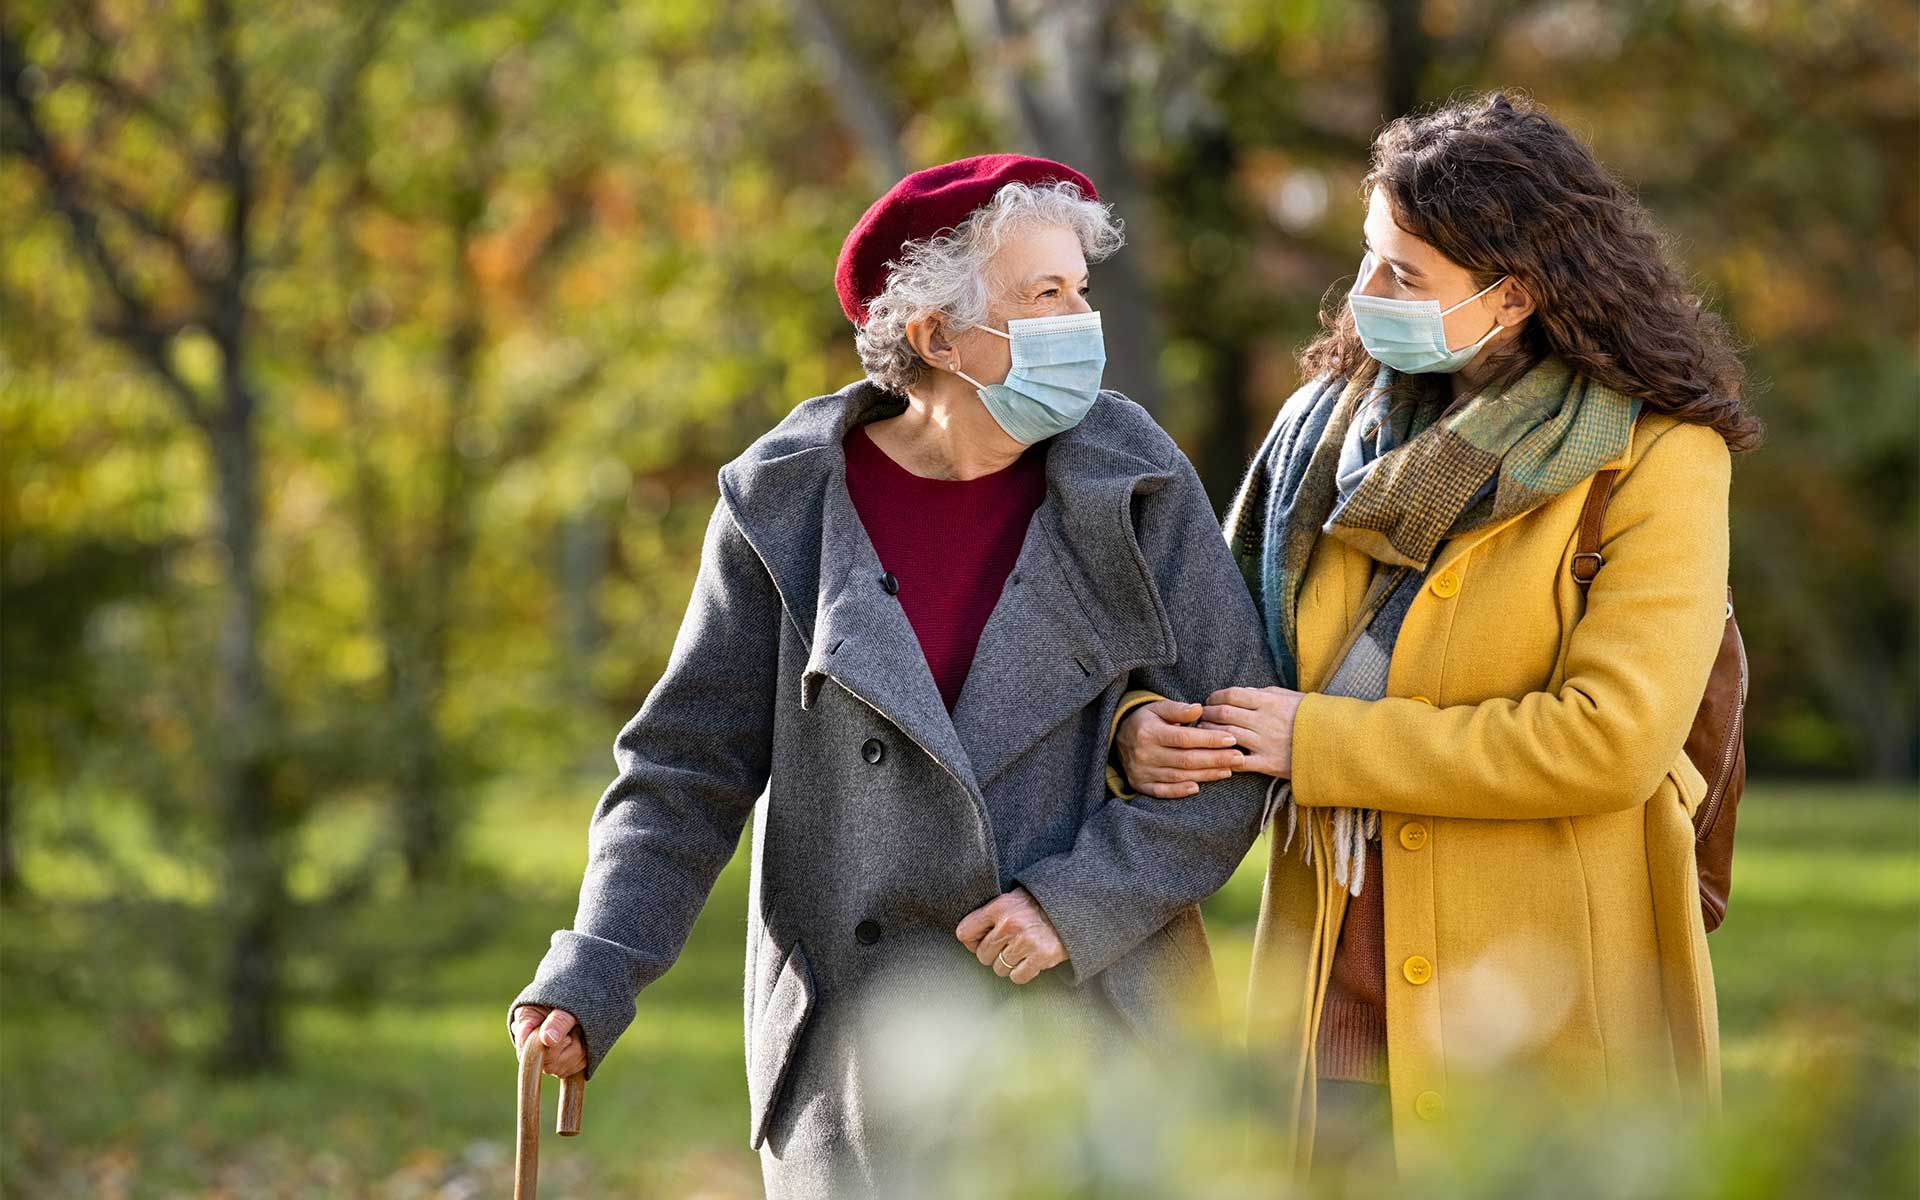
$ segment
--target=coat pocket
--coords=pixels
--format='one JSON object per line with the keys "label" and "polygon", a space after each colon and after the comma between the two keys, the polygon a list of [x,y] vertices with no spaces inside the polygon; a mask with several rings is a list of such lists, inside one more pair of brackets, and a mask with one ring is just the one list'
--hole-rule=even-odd
{"label": "coat pocket", "polygon": [[1704,776],[1684,751],[1677,756],[1667,775],[1674,783],[1681,803],[1690,822],[1706,795],[1707,785]]}
{"label": "coat pocket", "polygon": [[782,1092],[792,1058],[815,1001],[815,985],[802,945],[797,940],[787,955],[766,1000],[759,1008],[752,1037],[752,1058],[748,1068],[751,1132],[749,1146],[757,1150],[765,1140],[767,1129]]}

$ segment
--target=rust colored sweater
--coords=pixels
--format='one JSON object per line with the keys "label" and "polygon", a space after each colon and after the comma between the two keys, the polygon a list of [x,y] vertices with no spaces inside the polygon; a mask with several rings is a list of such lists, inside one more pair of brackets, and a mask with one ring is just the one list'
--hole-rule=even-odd
{"label": "rust colored sweater", "polygon": [[1386,1055],[1384,920],[1380,843],[1368,842],[1366,867],[1360,895],[1350,897],[1335,952],[1316,1043],[1317,1075],[1322,1078],[1386,1083]]}

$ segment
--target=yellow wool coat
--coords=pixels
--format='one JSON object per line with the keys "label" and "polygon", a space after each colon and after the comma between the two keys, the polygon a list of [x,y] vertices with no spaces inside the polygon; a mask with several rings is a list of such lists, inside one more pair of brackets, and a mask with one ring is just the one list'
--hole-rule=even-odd
{"label": "yellow wool coat", "polygon": [[[1403,621],[1384,699],[1369,701],[1313,693],[1331,672],[1366,591],[1371,560],[1336,537],[1318,539],[1299,593],[1298,644],[1303,697],[1293,727],[1293,792],[1302,820],[1290,851],[1272,836],[1249,990],[1248,1049],[1279,1071],[1287,1106],[1281,1135],[1298,1173],[1310,1166],[1315,1120],[1313,1047],[1348,893],[1331,879],[1325,808],[1347,805],[1381,810],[1389,1084],[1396,1159],[1403,1174],[1447,1144],[1477,1098],[1522,1078],[1564,1089],[1568,1103],[1671,1100],[1683,1114],[1719,1111],[1720,1079],[1715,988],[1698,897],[1691,820],[1707,785],[1682,749],[1721,638],[1727,609],[1729,449],[1714,429],[1649,411],[1635,426],[1608,509],[1601,544],[1605,562],[1584,595],[1569,572],[1586,483],[1507,520],[1447,542]],[[1315,863],[1302,863],[1300,837],[1315,837]],[[1119,717],[1155,693],[1129,692]]]}

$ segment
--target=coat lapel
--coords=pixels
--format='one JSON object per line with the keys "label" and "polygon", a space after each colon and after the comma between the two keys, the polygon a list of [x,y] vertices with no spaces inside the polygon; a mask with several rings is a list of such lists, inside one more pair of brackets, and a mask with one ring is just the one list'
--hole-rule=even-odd
{"label": "coat lapel", "polygon": [[1133,535],[1130,508],[1134,492],[1170,485],[1173,478],[1155,465],[1117,446],[1105,445],[1087,421],[1055,437],[1048,449],[1046,495],[1030,521],[1020,554],[985,625],[952,717],[983,787],[1062,722],[1092,702],[1114,678],[1142,665],[1173,661],[1177,650],[1171,627]]}
{"label": "coat lapel", "polygon": [[823,489],[820,534],[820,585],[807,665],[801,680],[801,706],[811,708],[825,679],[832,678],[893,723],[977,795],[981,788],[968,754],[948,714],[917,637],[898,599],[881,586],[883,567],[845,486],[845,459],[837,444],[822,460],[828,476]]}
{"label": "coat lapel", "polygon": [[800,682],[800,703],[810,709],[829,677],[887,718],[978,796],[990,781],[1053,728],[1097,697],[1115,675],[1148,663],[1173,661],[1173,632],[1131,530],[1131,497],[1173,481],[1161,468],[1120,446],[1103,444],[1100,404],[1079,425],[1053,438],[1047,449],[1046,493],[1028,526],[1019,555],[983,630],[963,691],[949,715],[903,607],[879,584],[884,568],[846,489],[843,438],[854,424],[893,415],[905,408],[905,400],[863,381],[833,395],[808,401],[721,473],[722,492],[749,542],[767,564],[791,619],[808,637],[809,658]]}
{"label": "coat lapel", "polygon": [[906,400],[862,380],[838,392],[805,401],[719,473],[721,490],[746,538],[767,565],[788,616],[808,646],[808,659],[798,684],[801,708],[812,709],[826,680],[834,680],[897,727],[977,797],[981,790],[904,609],[880,584],[884,569],[847,490],[843,439],[853,425],[903,412]]}

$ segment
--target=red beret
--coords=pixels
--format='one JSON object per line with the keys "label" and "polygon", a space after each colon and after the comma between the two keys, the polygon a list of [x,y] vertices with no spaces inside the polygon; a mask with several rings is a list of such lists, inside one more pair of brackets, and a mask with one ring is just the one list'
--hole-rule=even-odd
{"label": "red beret", "polygon": [[1013,181],[1033,185],[1048,181],[1072,182],[1091,200],[1098,196],[1089,178],[1062,163],[1042,158],[1014,154],[993,154],[967,158],[921,170],[902,179],[868,208],[844,240],[836,265],[835,284],[843,310],[856,325],[865,325],[868,303],[884,290],[890,264],[906,242],[929,238],[963,222],[972,211],[988,202],[1001,187]]}

